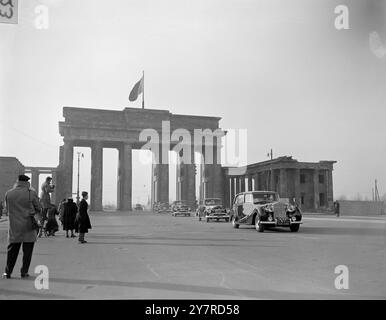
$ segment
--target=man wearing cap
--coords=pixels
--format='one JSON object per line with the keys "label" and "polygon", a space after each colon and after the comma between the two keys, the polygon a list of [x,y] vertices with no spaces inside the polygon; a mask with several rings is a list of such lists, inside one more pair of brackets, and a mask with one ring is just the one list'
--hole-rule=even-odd
{"label": "man wearing cap", "polygon": [[21,270],[21,277],[24,278],[29,276],[28,272],[32,257],[34,245],[37,239],[36,230],[32,229],[32,224],[30,216],[34,216],[36,212],[40,212],[41,208],[36,192],[30,189],[29,177],[24,175],[20,175],[15,186],[6,193],[5,198],[5,207],[8,214],[8,221],[9,227],[8,236],[9,244],[7,250],[7,259],[5,271],[2,278],[10,279],[22,244],[23,248],[23,262]]}

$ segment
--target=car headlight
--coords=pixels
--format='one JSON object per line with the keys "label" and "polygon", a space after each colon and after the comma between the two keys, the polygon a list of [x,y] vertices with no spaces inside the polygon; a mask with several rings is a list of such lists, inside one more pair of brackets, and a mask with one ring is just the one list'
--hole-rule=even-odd
{"label": "car headlight", "polygon": [[292,216],[291,220],[294,221],[296,221],[296,216]]}
{"label": "car headlight", "polygon": [[270,215],[269,214],[268,221],[272,222],[273,220],[273,219],[272,215]]}

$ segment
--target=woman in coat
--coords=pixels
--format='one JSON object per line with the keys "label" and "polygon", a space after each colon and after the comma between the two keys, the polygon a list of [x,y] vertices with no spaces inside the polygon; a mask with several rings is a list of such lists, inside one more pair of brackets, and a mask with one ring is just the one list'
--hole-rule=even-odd
{"label": "woman in coat", "polygon": [[76,221],[76,231],[79,232],[79,243],[86,243],[88,242],[84,240],[85,233],[87,233],[88,229],[92,229],[88,213],[88,204],[86,200],[88,199],[88,193],[84,191],[82,193],[82,199],[79,205],[79,210]]}
{"label": "woman in coat", "polygon": [[69,231],[71,231],[71,238],[77,237],[74,234],[75,225],[75,221],[77,213],[77,207],[72,198],[68,198],[66,203],[64,205],[63,215],[63,219],[62,224],[63,222],[63,228],[66,232],[66,237],[69,238]]}
{"label": "woman in coat", "polygon": [[55,216],[59,214],[57,209],[55,205],[52,205],[50,209],[48,211],[48,218],[45,230],[46,230],[48,236],[55,236],[55,231],[56,233],[59,229],[59,227]]}

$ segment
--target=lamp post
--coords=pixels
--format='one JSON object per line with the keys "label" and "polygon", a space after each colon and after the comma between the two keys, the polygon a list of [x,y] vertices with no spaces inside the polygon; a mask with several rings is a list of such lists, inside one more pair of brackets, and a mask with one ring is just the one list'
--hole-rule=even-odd
{"label": "lamp post", "polygon": [[77,181],[77,195],[76,200],[78,206],[80,202],[79,189],[79,185],[80,169],[80,157],[84,158],[84,154],[80,152],[77,152],[78,160],[78,164]]}

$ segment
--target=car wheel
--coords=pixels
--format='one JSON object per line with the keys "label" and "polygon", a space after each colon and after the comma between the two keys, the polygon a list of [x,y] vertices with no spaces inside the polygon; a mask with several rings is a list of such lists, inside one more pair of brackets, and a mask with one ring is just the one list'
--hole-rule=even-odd
{"label": "car wheel", "polygon": [[208,218],[206,218],[206,222],[209,222],[210,219]]}
{"label": "car wheel", "polygon": [[233,228],[237,228],[235,229],[239,228],[239,224],[237,224],[236,219],[235,217],[232,217],[232,224]]}
{"label": "car wheel", "polygon": [[201,217],[199,215],[199,221],[201,221]]}
{"label": "car wheel", "polygon": [[225,221],[228,222],[229,222],[229,218],[226,218]]}
{"label": "car wheel", "polygon": [[300,225],[298,224],[292,224],[290,227],[291,232],[298,232]]}
{"label": "car wheel", "polygon": [[256,219],[255,222],[255,227],[258,232],[264,232],[264,225],[262,224],[260,224],[260,220],[258,219]]}

